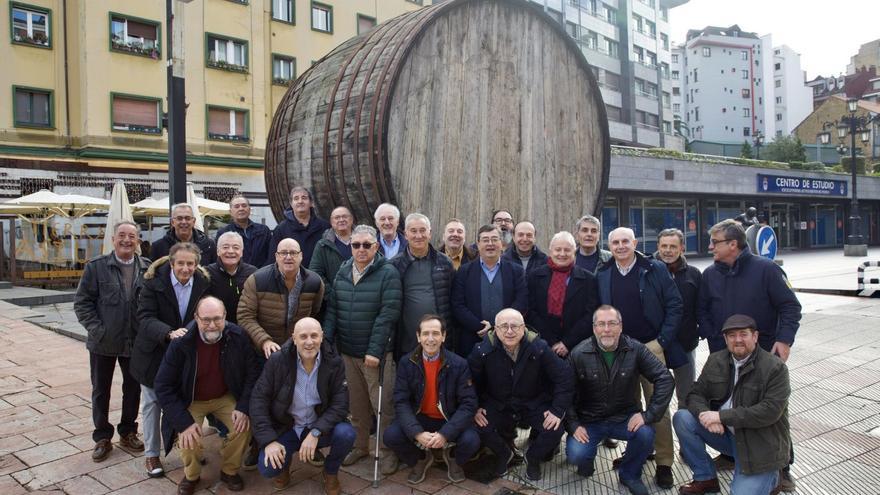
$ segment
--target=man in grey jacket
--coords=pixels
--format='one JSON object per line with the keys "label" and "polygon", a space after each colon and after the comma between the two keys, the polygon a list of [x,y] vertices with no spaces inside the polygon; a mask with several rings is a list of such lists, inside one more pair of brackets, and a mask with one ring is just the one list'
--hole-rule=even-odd
{"label": "man in grey jacket", "polygon": [[78,321],[88,332],[87,347],[89,351],[92,389],[91,403],[94,426],[93,437],[95,445],[91,458],[97,463],[106,459],[112,449],[113,426],[109,422],[109,405],[113,376],[117,360],[122,372],[123,382],[122,389],[123,395],[121,417],[117,429],[120,437],[119,445],[137,453],[144,450],[144,445],[137,435],[137,419],[139,404],[140,386],[129,371],[130,351],[136,332],[136,307],[137,295],[150,261],[135,254],[139,240],[139,226],[131,221],[122,221],[113,226],[113,252],[93,259],[87,263],[77,290],[74,306]]}

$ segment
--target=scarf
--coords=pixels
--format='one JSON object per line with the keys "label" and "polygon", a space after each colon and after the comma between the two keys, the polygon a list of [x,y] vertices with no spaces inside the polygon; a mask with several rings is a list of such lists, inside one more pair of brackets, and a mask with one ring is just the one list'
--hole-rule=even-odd
{"label": "scarf", "polygon": [[548,314],[562,318],[563,304],[565,297],[567,286],[566,281],[570,275],[574,265],[573,263],[567,266],[561,267],[555,264],[549,257],[547,263],[552,272],[552,276],[548,291],[547,302]]}

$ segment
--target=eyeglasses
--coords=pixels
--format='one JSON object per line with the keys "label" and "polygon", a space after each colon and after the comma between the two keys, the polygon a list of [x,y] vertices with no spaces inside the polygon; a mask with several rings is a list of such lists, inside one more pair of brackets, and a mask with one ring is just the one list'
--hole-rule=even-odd
{"label": "eyeglasses", "polygon": [[211,318],[207,318],[196,316],[196,318],[204,324],[210,324],[215,326],[219,326],[224,322],[225,318],[221,316]]}
{"label": "eyeglasses", "polygon": [[289,251],[280,251],[276,252],[276,255],[282,258],[284,258],[291,257],[291,258],[295,257],[300,254],[301,254],[301,251],[295,250],[291,250]]}
{"label": "eyeglasses", "polygon": [[495,236],[493,237],[482,237],[478,239],[478,242],[481,243],[485,244],[492,243],[497,243],[501,242],[501,241],[500,237]]}
{"label": "eyeglasses", "polygon": [[350,245],[352,249],[356,250],[363,249],[361,248],[368,250],[372,248],[375,243],[369,242],[351,242]]}
{"label": "eyeglasses", "polygon": [[502,323],[495,326],[495,328],[503,332],[506,332],[512,330],[516,330],[520,328],[525,326],[523,322],[518,324],[514,323]]}
{"label": "eyeglasses", "polygon": [[621,322],[618,320],[612,320],[608,321],[598,321],[593,323],[594,327],[602,329],[607,328],[615,328],[621,325]]}
{"label": "eyeglasses", "polygon": [[727,242],[732,240],[734,239],[711,239],[710,237],[709,244],[712,245],[716,245],[720,243]]}
{"label": "eyeglasses", "polygon": [[181,221],[190,221],[194,220],[194,217],[190,216],[175,216],[177,217],[173,217],[173,219],[180,222]]}
{"label": "eyeglasses", "polygon": [[495,218],[494,220],[493,218],[493,223],[500,223],[509,224],[513,224],[513,220],[512,219],[500,218]]}

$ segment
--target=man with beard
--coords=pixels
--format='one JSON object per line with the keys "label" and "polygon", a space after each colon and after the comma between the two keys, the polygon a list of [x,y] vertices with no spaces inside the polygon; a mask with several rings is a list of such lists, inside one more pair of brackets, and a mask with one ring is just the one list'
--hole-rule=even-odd
{"label": "man with beard", "polygon": [[501,236],[502,252],[507,249],[513,239],[513,235],[512,231],[514,227],[514,221],[510,212],[505,209],[494,210],[492,217],[492,224],[499,228]]}
{"label": "man with beard", "polygon": [[178,495],[192,495],[200,480],[202,452],[201,437],[204,418],[211,414],[226,426],[229,432],[221,448],[222,465],[220,479],[230,491],[242,491],[244,484],[239,474],[242,458],[251,436],[249,413],[251,392],[259,374],[256,356],[249,338],[241,328],[227,321],[223,301],[210,296],[199,301],[195,311],[195,321],[187,325],[187,333],[170,344],[156,376],[155,389],[164,413],[162,428],[166,454],[171,452],[176,436],[184,473],[178,487]]}

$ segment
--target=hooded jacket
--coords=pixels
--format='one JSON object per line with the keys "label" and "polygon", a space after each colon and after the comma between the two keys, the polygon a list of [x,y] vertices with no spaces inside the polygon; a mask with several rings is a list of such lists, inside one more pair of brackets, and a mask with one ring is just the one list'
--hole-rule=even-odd
{"label": "hooded jacket", "polygon": [[308,225],[301,224],[295,217],[291,208],[286,209],[283,214],[284,220],[276,226],[272,234],[268,253],[273,256],[281,240],[288,238],[296,240],[299,244],[302,251],[302,266],[308,267],[317,244],[326,229],[331,228],[330,223],[318,216],[313,206],[310,210],[310,219]]}
{"label": "hooded jacket", "polygon": [[88,332],[86,346],[90,352],[100,355],[129,357],[137,332],[137,298],[144,281],[144,275],[150,264],[150,259],[134,255],[134,278],[133,285],[127,298],[123,285],[122,274],[114,253],[93,258],[87,263],[77,289],[74,305],[74,310],[80,323]]}
{"label": "hooded jacket", "polygon": [[180,316],[176,295],[170,279],[172,270],[168,256],[155,260],[144,276],[145,281],[139,295],[138,312],[139,328],[132,351],[130,370],[133,377],[140,383],[150,388],[154,387],[154,380],[169,342],[168,335],[171,331],[184,327],[193,320],[195,308],[198,301],[209,293],[210,277],[205,267],[197,266],[192,277],[193,287],[183,320]]}
{"label": "hooded jacket", "polygon": [[[216,245],[210,238],[201,231],[194,228],[191,242],[198,246],[201,251],[200,266],[207,266],[213,263],[217,260]],[[173,227],[169,227],[163,237],[153,243],[150,249],[150,254],[152,259],[156,260],[169,255],[170,248],[181,241],[177,237]]]}

